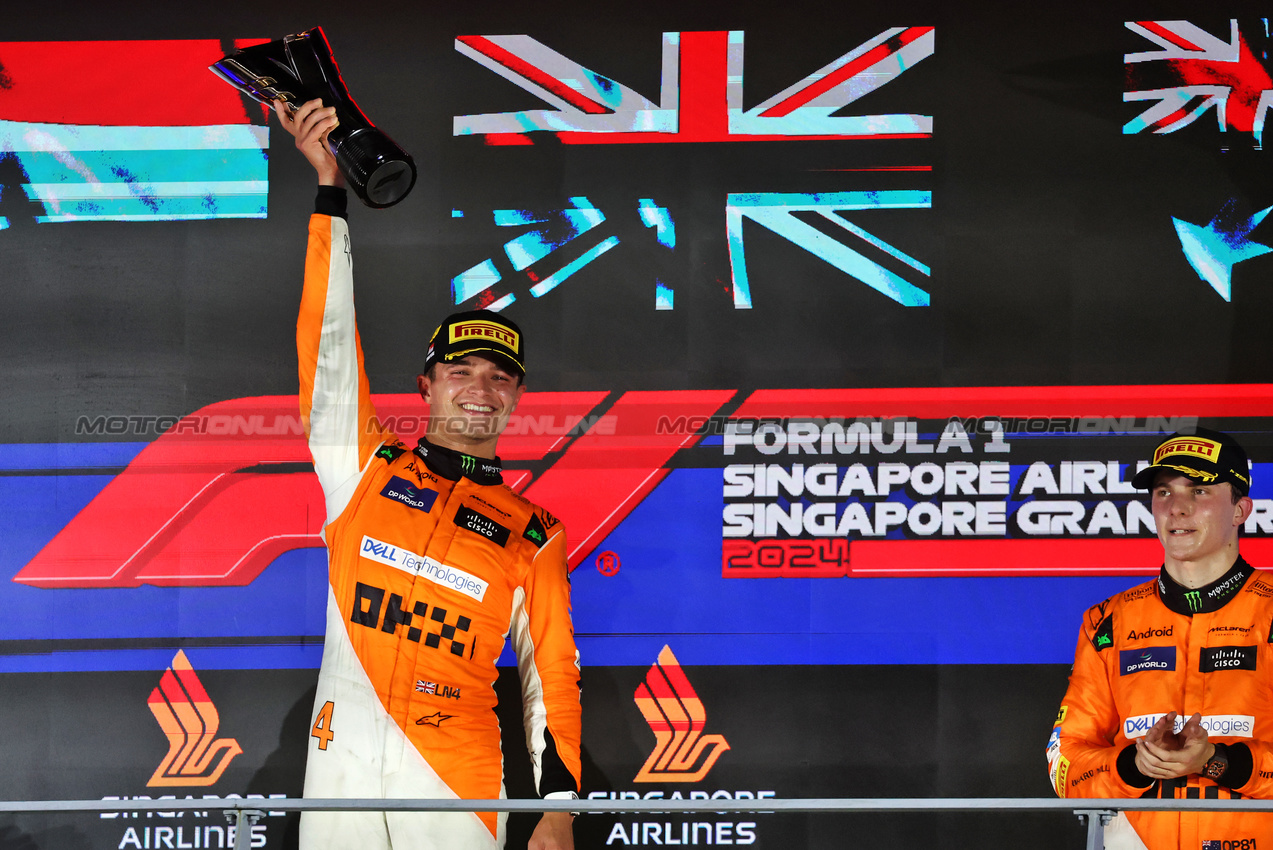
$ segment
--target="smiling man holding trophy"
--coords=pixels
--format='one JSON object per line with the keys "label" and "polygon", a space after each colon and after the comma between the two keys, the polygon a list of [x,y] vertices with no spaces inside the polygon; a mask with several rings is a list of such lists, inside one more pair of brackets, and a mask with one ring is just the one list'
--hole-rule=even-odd
{"label": "smiling man holding trophy", "polygon": [[[419,343],[423,368],[416,385],[429,410],[429,424],[417,447],[411,449],[380,423],[372,403],[354,315],[352,257],[346,214],[346,184],[369,206],[384,207],[400,201],[416,180],[411,158],[370,122],[349,97],[320,29],[240,51],[212,69],[253,98],[269,103],[319,177],[297,328],[301,410],[314,466],[325,496],[329,584],[326,636],[309,740],[305,797],[489,799],[505,797],[495,692],[496,662],[509,636],[517,653],[527,745],[538,791],[545,799],[576,799],[581,785],[580,671],[571,618],[565,531],[562,523],[503,484],[496,444],[525,389],[525,341],[519,326],[497,313],[482,310],[451,315]],[[375,812],[308,813],[301,818],[300,850],[497,850],[505,844],[506,814]],[[572,816],[569,812],[549,812],[538,821],[529,850],[572,850]]]}

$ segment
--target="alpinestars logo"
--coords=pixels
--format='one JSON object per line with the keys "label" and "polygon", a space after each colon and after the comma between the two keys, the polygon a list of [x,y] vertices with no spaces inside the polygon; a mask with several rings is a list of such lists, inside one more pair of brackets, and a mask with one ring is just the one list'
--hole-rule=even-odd
{"label": "alpinestars logo", "polygon": [[634,782],[698,782],[709,772],[716,761],[730,746],[721,734],[701,734],[706,725],[706,710],[669,646],[665,646],[647,673],[645,681],[637,687],[633,698],[656,737],[655,747],[635,778]]}
{"label": "alpinestars logo", "polygon": [[219,727],[219,713],[183,652],[179,650],[148,700],[148,705],[169,741],[169,750],[147,784],[148,787],[165,786],[210,786],[219,779],[231,760],[243,752],[237,740],[232,738],[216,738]]}

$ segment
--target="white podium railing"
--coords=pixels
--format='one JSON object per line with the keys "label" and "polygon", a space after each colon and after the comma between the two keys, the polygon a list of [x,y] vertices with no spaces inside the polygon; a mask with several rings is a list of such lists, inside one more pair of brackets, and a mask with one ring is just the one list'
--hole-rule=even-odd
{"label": "white podium railing", "polygon": [[1103,850],[1103,825],[1122,811],[1273,811],[1273,800],[1138,799],[966,798],[830,798],[742,800],[525,800],[503,799],[489,800],[294,798],[253,799],[0,801],[0,814],[99,812],[104,813],[150,811],[223,811],[235,826],[234,850],[249,850],[251,825],[268,812],[340,811],[455,812],[494,811],[528,813],[563,811],[578,813],[725,813],[729,812],[776,813],[840,813],[1071,812],[1087,826],[1086,850]]}

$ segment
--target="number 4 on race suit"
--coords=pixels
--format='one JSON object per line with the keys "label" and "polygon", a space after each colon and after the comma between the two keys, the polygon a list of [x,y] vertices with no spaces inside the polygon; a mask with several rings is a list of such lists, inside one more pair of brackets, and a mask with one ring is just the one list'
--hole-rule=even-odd
{"label": "number 4 on race suit", "polygon": [[319,740],[319,750],[326,750],[329,742],[335,737],[332,728],[332,717],[334,710],[334,702],[329,700],[320,708],[311,730],[311,735]]}

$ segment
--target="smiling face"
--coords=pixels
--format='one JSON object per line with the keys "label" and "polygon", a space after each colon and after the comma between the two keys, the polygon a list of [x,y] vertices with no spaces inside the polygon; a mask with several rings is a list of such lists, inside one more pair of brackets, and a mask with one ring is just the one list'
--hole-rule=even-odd
{"label": "smiling face", "polygon": [[1152,510],[1158,535],[1164,549],[1165,565],[1172,578],[1185,586],[1197,587],[1211,582],[1223,575],[1238,557],[1238,528],[1250,514],[1253,501],[1245,496],[1234,502],[1232,484],[1202,485],[1183,475],[1161,472],[1156,476],[1152,493]]}
{"label": "smiling face", "polygon": [[426,436],[432,443],[480,457],[495,458],[498,440],[525,389],[520,377],[494,361],[478,355],[469,355],[450,362],[437,362],[428,374],[417,376],[417,384],[422,397],[429,406],[430,413]]}

